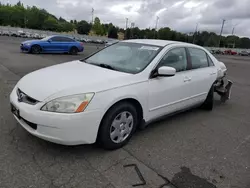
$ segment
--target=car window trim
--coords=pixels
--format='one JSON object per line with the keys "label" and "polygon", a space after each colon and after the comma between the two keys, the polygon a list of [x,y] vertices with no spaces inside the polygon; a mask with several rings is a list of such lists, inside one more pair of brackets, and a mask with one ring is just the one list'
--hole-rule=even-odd
{"label": "car window trim", "polygon": [[[205,50],[201,49],[202,48],[198,48],[191,46],[193,47],[187,47],[188,53],[189,53],[192,66],[192,69],[191,70],[201,69],[211,67],[210,65],[209,67],[209,63],[207,55],[208,57],[208,55]],[[206,55],[207,63],[207,67],[204,67],[193,69],[193,64],[190,52],[189,50],[190,48],[199,50],[203,51]]]}
{"label": "car window trim", "polygon": [[[75,40],[69,37],[65,36],[61,36],[61,38],[63,38],[65,40],[60,42],[76,42]],[[69,41],[67,41],[67,40],[68,40]]]}
{"label": "car window trim", "polygon": [[[214,63],[208,54],[206,53],[208,61],[208,65],[209,67],[216,66],[214,64]],[[212,65],[210,66],[209,63],[209,59],[212,63]]]}
{"label": "car window trim", "polygon": [[[185,50],[186,46],[182,45],[184,46],[174,46],[169,48],[160,58],[150,73],[149,78],[150,79],[154,79],[153,75],[154,75],[155,72],[159,67],[158,68],[159,64],[165,55],[171,50],[178,48],[184,48],[186,54],[186,58],[188,54],[187,53],[186,48]],[[189,71],[188,66],[189,66],[188,63],[191,63],[189,62],[188,62],[188,58],[187,58],[187,69],[184,71],[176,72],[176,74],[183,72]],[[164,50],[165,47],[169,45],[175,44],[176,43],[171,43],[163,47],[164,48],[160,51]]]}
{"label": "car window trim", "polygon": [[55,37],[50,38],[52,41],[53,42],[60,42],[60,40],[59,41],[53,41],[53,39],[54,38],[59,38],[59,39],[61,38],[58,36],[53,36]]}

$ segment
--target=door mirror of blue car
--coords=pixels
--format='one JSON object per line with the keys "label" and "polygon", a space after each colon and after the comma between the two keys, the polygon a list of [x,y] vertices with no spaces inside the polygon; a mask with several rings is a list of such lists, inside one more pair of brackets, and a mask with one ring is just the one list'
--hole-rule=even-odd
{"label": "door mirror of blue car", "polygon": [[48,42],[52,42],[52,40],[50,39],[48,39]]}

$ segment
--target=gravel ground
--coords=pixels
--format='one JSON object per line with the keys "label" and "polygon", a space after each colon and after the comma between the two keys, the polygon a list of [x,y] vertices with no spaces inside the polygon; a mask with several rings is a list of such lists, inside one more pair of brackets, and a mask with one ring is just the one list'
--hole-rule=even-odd
{"label": "gravel ground", "polygon": [[44,141],[32,136],[17,124],[10,111],[9,100],[9,95],[16,82],[24,75],[32,71],[45,67],[84,57],[102,47],[94,44],[86,44],[84,52],[76,56],[47,54],[33,55],[19,52],[19,44],[22,39],[7,37],[0,37],[0,188],[67,188],[71,187],[78,188],[126,188],[142,182],[134,166],[125,165],[136,164],[147,185],[137,187],[154,188],[166,187],[191,188],[250,188],[250,182],[250,74],[250,57],[228,56],[217,57],[227,65],[229,78],[234,82],[231,100],[222,105],[216,97],[215,101],[215,109],[211,112],[196,109],[174,116],[153,124],[144,131],[138,131],[126,147],[115,151],[105,151],[94,145],[73,146],[69,147],[54,144]]}

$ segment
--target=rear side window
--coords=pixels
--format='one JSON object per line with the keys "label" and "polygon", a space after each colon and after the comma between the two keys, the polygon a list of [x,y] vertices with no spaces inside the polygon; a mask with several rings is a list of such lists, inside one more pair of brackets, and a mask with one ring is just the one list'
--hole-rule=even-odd
{"label": "rear side window", "polygon": [[192,69],[204,68],[209,66],[208,58],[206,52],[200,49],[194,48],[188,48],[190,54],[192,65]]}
{"label": "rear side window", "polygon": [[210,57],[209,56],[208,54],[207,57],[209,66],[214,66],[214,64]]}
{"label": "rear side window", "polygon": [[70,38],[65,37],[61,37],[61,41],[64,42],[74,42],[74,40]]}

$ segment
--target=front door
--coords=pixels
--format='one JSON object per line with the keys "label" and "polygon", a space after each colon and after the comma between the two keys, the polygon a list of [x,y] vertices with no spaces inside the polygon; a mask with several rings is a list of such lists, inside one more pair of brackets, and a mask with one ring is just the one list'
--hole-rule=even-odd
{"label": "front door", "polygon": [[167,66],[172,67],[176,69],[176,74],[171,77],[157,77],[149,80],[149,103],[148,101],[149,109],[149,120],[177,111],[186,107],[189,99],[193,91],[190,91],[190,86],[192,74],[190,70],[190,61],[188,61],[186,48],[182,47],[178,47],[168,51],[164,56],[159,63],[157,67],[158,68],[162,66]]}
{"label": "front door", "polygon": [[54,37],[53,37],[48,41],[48,45],[46,47],[46,51],[49,52],[55,52],[62,51],[61,42],[61,37],[57,36]]}

